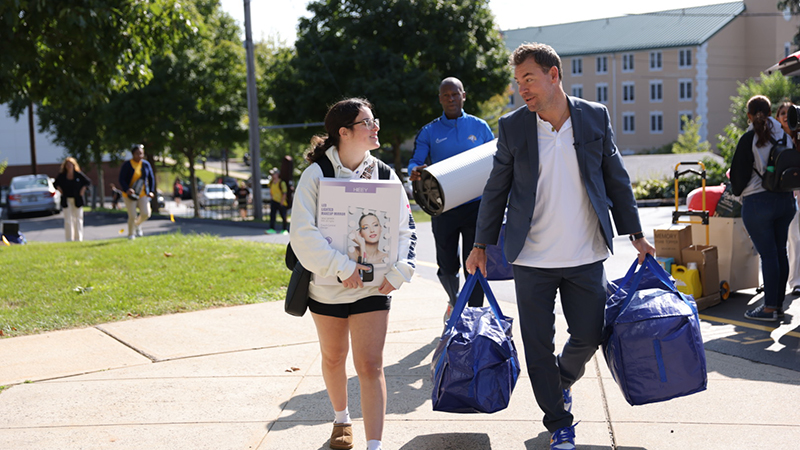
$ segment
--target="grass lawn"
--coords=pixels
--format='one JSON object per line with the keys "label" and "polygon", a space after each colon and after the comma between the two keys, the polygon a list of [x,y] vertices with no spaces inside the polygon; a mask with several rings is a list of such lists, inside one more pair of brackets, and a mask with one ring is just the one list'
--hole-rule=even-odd
{"label": "grass lawn", "polygon": [[199,310],[215,307],[283,300],[290,275],[283,262],[285,246],[228,239],[205,235],[164,234],[131,241],[119,239],[63,243],[38,243],[0,248],[0,258],[3,262],[3,282],[0,286],[0,335],[17,336],[85,326],[140,317]]}

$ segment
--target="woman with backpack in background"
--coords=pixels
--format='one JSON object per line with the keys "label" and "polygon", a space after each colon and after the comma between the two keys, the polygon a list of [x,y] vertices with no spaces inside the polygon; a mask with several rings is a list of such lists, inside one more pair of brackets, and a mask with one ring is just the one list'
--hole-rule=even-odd
{"label": "woman with backpack in background", "polygon": [[316,326],[321,352],[323,378],[335,415],[329,446],[334,449],[353,449],[353,429],[348,406],[346,362],[350,346],[360,386],[362,415],[368,450],[380,450],[385,417],[387,396],[383,365],[383,351],[386,338],[391,298],[389,294],[411,280],[414,270],[414,244],[416,239],[408,202],[402,188],[397,189],[403,211],[399,218],[398,261],[389,262],[390,269],[378,286],[364,284],[359,273],[370,268],[354,261],[345,253],[333,248],[319,230],[316,219],[320,180],[324,175],[323,163],[330,168],[330,176],[340,179],[378,179],[382,170],[386,173],[389,179],[399,183],[395,171],[381,169],[382,163],[369,153],[381,146],[378,140],[379,120],[373,117],[371,104],[363,99],[353,98],[340,101],[331,107],[325,117],[326,136],[315,136],[306,158],[310,164],[303,172],[297,184],[290,238],[292,247],[300,263],[316,276],[340,278],[341,285],[310,285],[308,306]]}
{"label": "woman with backpack in background", "polygon": [[756,249],[760,255],[764,290],[763,304],[744,313],[745,318],[762,321],[777,321],[783,318],[783,305],[789,272],[789,265],[787,253],[787,243],[789,226],[796,211],[796,205],[792,192],[775,192],[767,190],[762,184],[762,180],[767,172],[767,162],[771,151],[776,142],[785,143],[789,148],[794,146],[793,140],[784,131],[780,122],[771,116],[771,105],[769,99],[764,96],[759,95],[751,98],[747,104],[747,116],[751,125],[739,141],[732,160],[730,176],[733,194],[742,197],[742,218],[746,229]]}

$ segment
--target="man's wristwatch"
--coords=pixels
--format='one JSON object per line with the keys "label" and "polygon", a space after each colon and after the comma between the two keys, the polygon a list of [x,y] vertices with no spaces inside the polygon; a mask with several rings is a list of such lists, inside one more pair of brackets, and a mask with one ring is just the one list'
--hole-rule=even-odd
{"label": "man's wristwatch", "polygon": [[482,249],[480,250],[484,250],[486,249],[486,245],[485,244],[475,243],[473,244],[473,248]]}
{"label": "man's wristwatch", "polygon": [[629,235],[630,240],[633,241],[640,239],[644,237],[644,234],[641,232],[637,232]]}

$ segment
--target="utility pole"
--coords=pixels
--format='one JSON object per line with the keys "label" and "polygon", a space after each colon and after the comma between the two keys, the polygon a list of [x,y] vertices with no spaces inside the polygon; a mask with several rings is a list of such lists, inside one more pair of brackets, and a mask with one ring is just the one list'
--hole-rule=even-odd
{"label": "utility pole", "polygon": [[30,147],[31,161],[31,170],[34,175],[39,173],[38,172],[36,154],[34,120],[34,110],[32,101],[29,101],[28,110],[29,132]]}
{"label": "utility pole", "polygon": [[247,58],[247,95],[249,118],[249,149],[251,161],[253,198],[254,210],[254,220],[263,220],[263,204],[261,188],[260,153],[260,140],[258,120],[258,107],[255,75],[254,52],[252,36],[250,6],[251,0],[244,0],[245,26],[245,43]]}

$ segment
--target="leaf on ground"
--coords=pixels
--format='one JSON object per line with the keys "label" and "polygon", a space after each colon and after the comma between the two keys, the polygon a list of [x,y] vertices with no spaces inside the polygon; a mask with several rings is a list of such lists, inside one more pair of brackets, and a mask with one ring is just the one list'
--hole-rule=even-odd
{"label": "leaf on ground", "polygon": [[167,257],[172,257],[173,255],[172,253],[168,252],[164,252],[164,256]]}
{"label": "leaf on ground", "polygon": [[290,368],[285,370],[285,372],[293,372],[298,371],[301,369],[297,367],[290,367]]}

